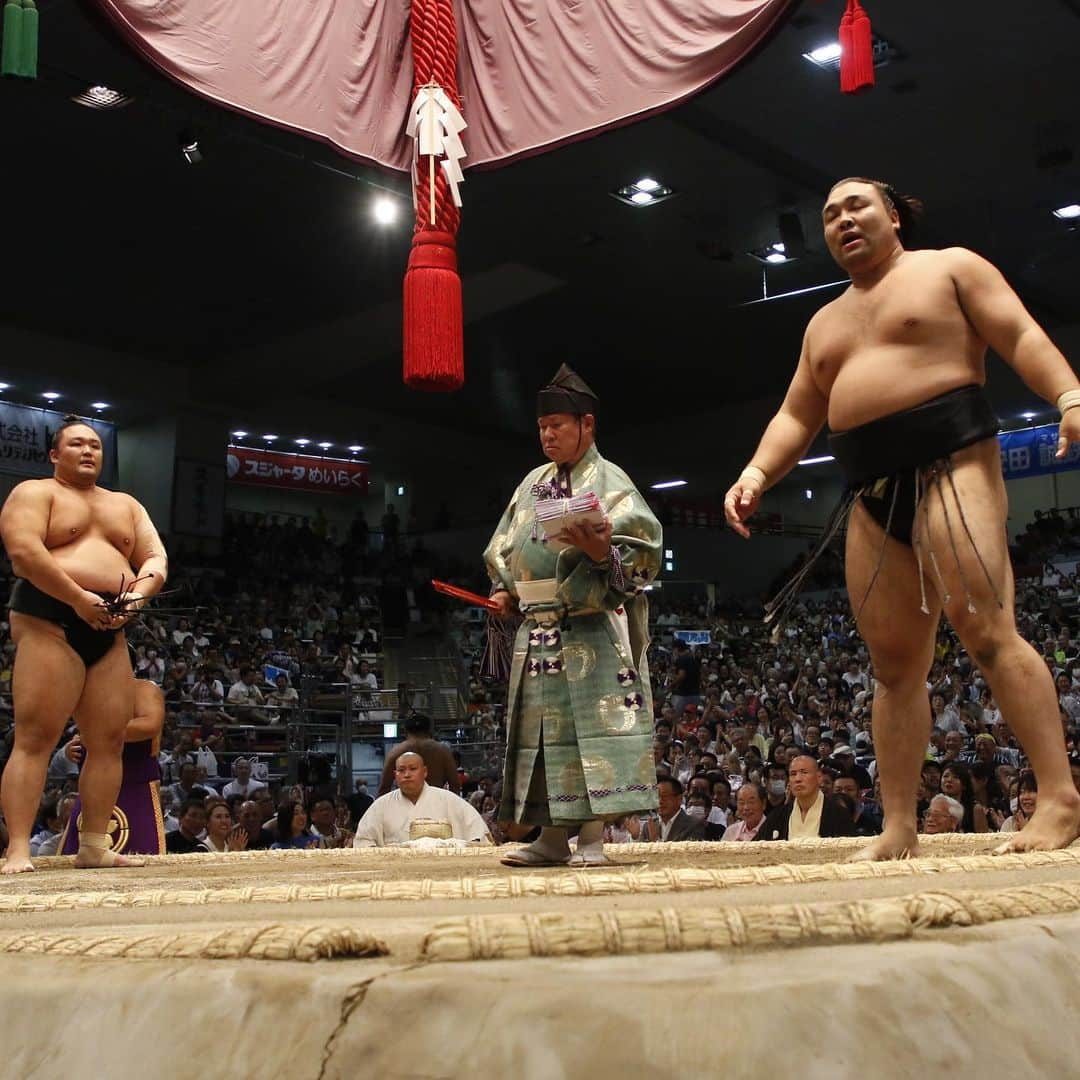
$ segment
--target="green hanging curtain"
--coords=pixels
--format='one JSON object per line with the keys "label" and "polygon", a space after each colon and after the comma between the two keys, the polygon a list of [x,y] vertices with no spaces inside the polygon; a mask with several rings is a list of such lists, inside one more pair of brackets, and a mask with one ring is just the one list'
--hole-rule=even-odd
{"label": "green hanging curtain", "polygon": [[6,0],[3,12],[3,36],[0,48],[0,75],[34,79],[37,75],[38,39],[38,12],[34,0]]}

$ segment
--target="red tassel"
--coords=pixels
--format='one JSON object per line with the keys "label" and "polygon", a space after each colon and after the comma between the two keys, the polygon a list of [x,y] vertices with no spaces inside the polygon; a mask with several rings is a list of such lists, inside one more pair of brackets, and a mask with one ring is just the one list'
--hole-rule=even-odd
{"label": "red tassel", "polygon": [[856,93],[873,87],[875,82],[871,23],[859,0],[848,0],[847,8],[840,24],[839,41],[841,49],[840,66],[841,90],[845,93]]}
{"label": "red tassel", "polygon": [[425,230],[415,233],[404,283],[404,353],[403,372],[405,384],[414,389],[446,392],[460,389],[464,381],[463,330],[460,278],[458,274],[454,235],[447,232]]}

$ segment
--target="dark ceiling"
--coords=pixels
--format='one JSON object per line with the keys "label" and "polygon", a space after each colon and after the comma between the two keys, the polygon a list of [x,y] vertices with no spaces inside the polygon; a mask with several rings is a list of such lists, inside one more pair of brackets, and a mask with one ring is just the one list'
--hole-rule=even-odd
{"label": "dark ceiling", "polygon": [[[375,226],[369,202],[384,187],[408,206],[407,179],[337,156],[328,148],[214,107],[168,81],[129,50],[88,0],[41,0],[41,80],[0,84],[6,210],[0,228],[6,284],[0,291],[0,320],[10,326],[121,353],[105,369],[64,375],[116,404],[118,421],[146,408],[143,361],[171,374],[170,399],[219,409],[233,423],[287,430],[301,399],[309,410],[334,406],[328,438],[354,438],[341,414],[350,401],[381,414],[508,434],[530,423],[534,387],[564,358],[576,363],[602,395],[608,431],[638,431],[642,417],[679,416],[780,393],[790,374],[806,320],[837,288],[743,307],[762,295],[762,267],[744,252],[778,239],[777,213],[797,212],[809,243],[805,258],[768,271],[770,294],[834,282],[841,276],[822,249],[818,219],[822,197],[834,179],[851,173],[885,177],[927,202],[926,245],[968,245],[996,261],[1052,333],[1080,320],[1080,231],[1051,217],[1052,207],[1080,200],[1079,3],[1058,0],[1023,5],[1012,0],[867,0],[875,29],[903,54],[879,72],[875,91],[852,99],[839,94],[837,75],[809,64],[801,54],[835,37],[839,3],[802,3],[754,56],[712,90],[664,115],[497,170],[468,173],[459,246],[466,305],[467,387],[453,398],[412,394],[400,385],[399,299],[410,228]],[[608,193],[646,173],[676,188],[677,197],[645,210],[627,207]],[[93,82],[115,86],[136,98],[126,109],[101,113],[74,105],[69,96]],[[24,369],[11,349],[0,374],[35,396],[52,373]],[[1008,376],[995,375],[991,385],[1002,411],[1026,407],[1033,398]],[[190,167],[177,149],[179,131],[195,129],[206,160]]]}

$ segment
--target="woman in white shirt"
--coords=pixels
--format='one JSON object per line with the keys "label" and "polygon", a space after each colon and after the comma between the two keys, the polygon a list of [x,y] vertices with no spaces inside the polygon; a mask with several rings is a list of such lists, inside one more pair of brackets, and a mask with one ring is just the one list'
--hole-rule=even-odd
{"label": "woman in white shirt", "polygon": [[249,835],[240,825],[234,825],[227,803],[223,800],[209,799],[207,803],[207,815],[206,834],[201,843],[208,852],[221,853],[246,850]]}
{"label": "woman in white shirt", "polygon": [[1020,832],[1035,812],[1037,801],[1037,783],[1033,773],[1025,772],[1021,777],[1016,802],[1011,805],[1012,815],[1003,822],[999,831],[1004,832]]}

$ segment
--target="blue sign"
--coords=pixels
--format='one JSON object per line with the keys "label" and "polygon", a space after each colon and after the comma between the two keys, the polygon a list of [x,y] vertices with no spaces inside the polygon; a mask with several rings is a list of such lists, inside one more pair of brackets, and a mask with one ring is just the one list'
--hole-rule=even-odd
{"label": "blue sign", "polygon": [[266,663],[263,670],[265,683],[272,686],[276,686],[276,678],[280,675],[285,675],[287,680],[289,679],[289,673],[287,669],[279,667]]}
{"label": "blue sign", "polygon": [[690,646],[699,645],[707,645],[711,644],[711,632],[708,630],[674,630],[673,635],[674,639],[682,642]]}
{"label": "blue sign", "polygon": [[1059,460],[1055,458],[1059,434],[1058,424],[1052,424],[999,433],[998,437],[1003,475],[1006,480],[1050,474],[1080,468],[1080,445],[1072,443],[1063,459]]}

